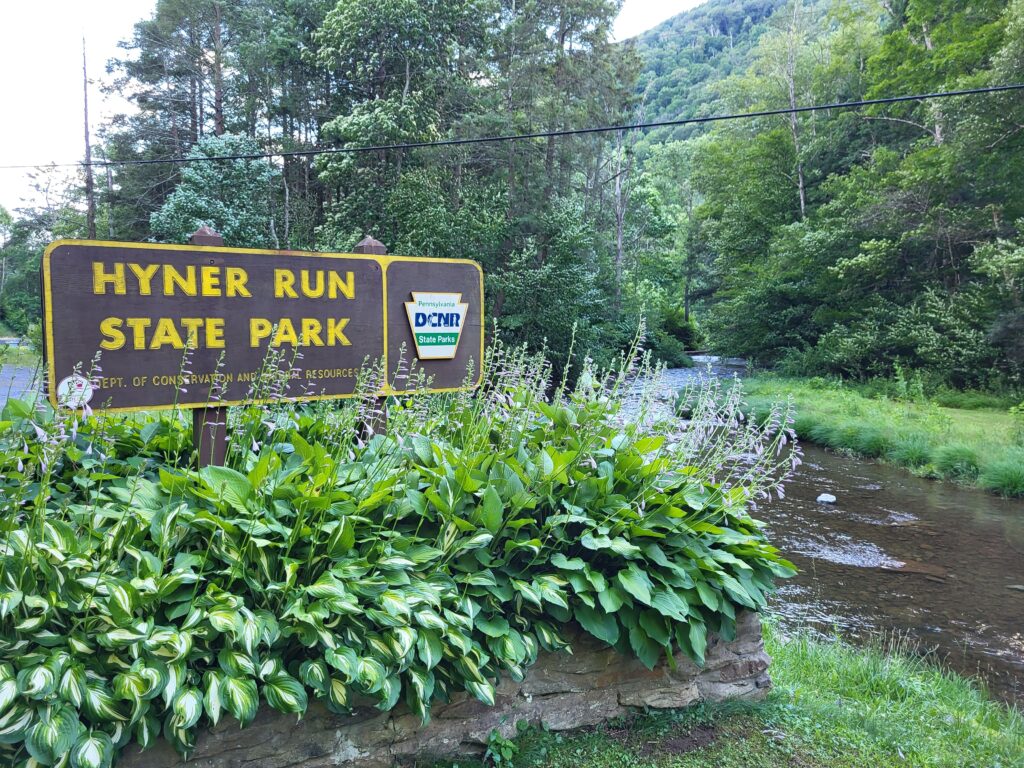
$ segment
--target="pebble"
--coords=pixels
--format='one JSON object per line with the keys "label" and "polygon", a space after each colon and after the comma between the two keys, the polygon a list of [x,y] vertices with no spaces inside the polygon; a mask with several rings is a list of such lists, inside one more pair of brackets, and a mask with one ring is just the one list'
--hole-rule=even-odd
{"label": "pebble", "polygon": [[1013,590],[1024,592],[1024,584],[1011,584],[1006,586],[1007,588]]}
{"label": "pebble", "polygon": [[838,498],[834,495],[826,493],[821,493],[817,498],[817,503],[828,504],[835,504]]}

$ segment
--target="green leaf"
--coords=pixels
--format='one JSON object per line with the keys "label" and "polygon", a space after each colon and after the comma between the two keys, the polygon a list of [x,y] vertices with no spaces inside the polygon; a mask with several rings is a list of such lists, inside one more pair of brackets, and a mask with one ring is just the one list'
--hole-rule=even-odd
{"label": "green leaf", "polygon": [[56,689],[58,680],[54,671],[48,664],[40,664],[40,665],[23,669],[17,676],[18,691],[27,698],[40,700],[48,698]]}
{"label": "green leaf", "polygon": [[487,636],[494,637],[501,637],[509,631],[509,624],[507,620],[500,616],[485,617],[482,613],[477,615],[474,621],[476,627]]}
{"label": "green leaf", "polygon": [[355,543],[355,532],[353,524],[347,517],[343,517],[331,533],[326,546],[327,556],[332,560],[338,560],[350,552]]}
{"label": "green leaf", "polygon": [[101,731],[89,731],[81,736],[71,749],[70,761],[72,768],[107,768],[111,765],[114,754],[114,745],[109,735]]}
{"label": "green leaf", "polygon": [[189,687],[178,691],[173,700],[172,707],[175,717],[175,727],[182,729],[188,729],[197,723],[203,711],[203,696],[197,688]]}
{"label": "green leaf", "polygon": [[327,689],[328,700],[338,708],[345,708],[348,704],[348,696],[347,687],[344,681],[336,677],[331,677],[329,685]]}
{"label": "green leaf", "polygon": [[691,619],[689,623],[689,637],[691,646],[698,661],[703,665],[705,658],[705,653],[707,642],[707,630],[705,624],[697,620]]}
{"label": "green leaf", "polygon": [[211,500],[222,500],[237,511],[243,514],[247,511],[245,503],[253,492],[253,488],[246,476],[228,467],[213,465],[209,465],[199,470],[199,476],[212,493]]}
{"label": "green leaf", "polygon": [[574,614],[577,621],[587,632],[610,645],[615,645],[619,638],[619,624],[614,616],[584,605],[576,606]]}
{"label": "green leaf", "polygon": [[28,731],[25,737],[25,747],[33,758],[45,765],[51,765],[70,751],[77,741],[82,726],[74,709],[65,705],[44,708],[39,714],[39,719]]}
{"label": "green leaf", "polygon": [[223,706],[230,714],[236,718],[243,727],[253,720],[257,712],[259,700],[256,683],[252,679],[229,676],[224,676],[221,687],[221,695]]}
{"label": "green leaf", "polygon": [[325,692],[326,690],[329,678],[329,671],[325,661],[319,660],[308,660],[302,663],[299,670],[300,677],[305,684],[314,690],[320,692]]}
{"label": "green leaf", "polygon": [[664,648],[648,636],[648,635],[638,624],[630,629],[629,634],[630,645],[637,657],[648,669],[653,670],[661,657]]}
{"label": "green leaf", "polygon": [[443,647],[438,633],[430,629],[420,629],[417,641],[417,652],[420,659],[428,671],[436,666],[442,657],[443,651]]}
{"label": "green leaf", "polygon": [[0,717],[0,744],[15,744],[21,742],[24,738],[35,717],[34,710],[20,703],[16,704]]}
{"label": "green leaf", "polygon": [[688,605],[684,599],[671,589],[659,589],[655,593],[651,602],[652,607],[662,614],[678,621],[686,621],[688,616]]}
{"label": "green leaf", "polygon": [[652,585],[648,576],[633,563],[630,563],[629,568],[619,571],[616,578],[619,584],[638,601],[646,605],[650,605]]}
{"label": "green leaf", "polygon": [[649,637],[660,645],[664,646],[668,645],[671,635],[667,624],[664,618],[660,614],[653,610],[645,610],[640,613],[639,620],[639,624]]}
{"label": "green leaf", "polygon": [[712,611],[717,611],[719,606],[719,593],[707,583],[699,580],[695,585],[699,596],[703,604]]}
{"label": "green leaf", "polygon": [[550,557],[551,564],[564,570],[575,571],[583,571],[586,566],[584,561],[579,557],[568,559],[561,553],[556,553]]}
{"label": "green leaf", "polygon": [[367,694],[371,694],[380,691],[387,676],[385,668],[377,659],[368,657],[360,657],[357,663],[356,670],[356,678]]}
{"label": "green leaf", "polygon": [[616,613],[626,601],[617,587],[610,585],[605,589],[598,592],[598,601],[607,613]]}
{"label": "green leaf", "polygon": [[300,714],[305,711],[308,703],[307,694],[301,682],[288,674],[280,673],[266,680],[263,687],[263,692],[267,702],[271,707],[283,713]]}
{"label": "green leaf", "polygon": [[495,692],[493,686],[488,682],[470,682],[466,684],[466,689],[480,701],[488,706],[493,707],[495,703]]}
{"label": "green leaf", "polygon": [[480,513],[480,518],[485,528],[492,534],[497,534],[501,527],[504,517],[504,506],[501,498],[496,489],[492,486],[488,486],[484,492],[481,500]]}
{"label": "green leaf", "polygon": [[203,705],[208,717],[215,726],[218,723],[223,709],[222,690],[224,675],[214,670],[209,670],[205,676],[205,692],[203,698]]}
{"label": "green leaf", "polygon": [[15,700],[18,693],[18,688],[16,680],[12,678],[8,678],[0,681],[0,714],[5,713]]}

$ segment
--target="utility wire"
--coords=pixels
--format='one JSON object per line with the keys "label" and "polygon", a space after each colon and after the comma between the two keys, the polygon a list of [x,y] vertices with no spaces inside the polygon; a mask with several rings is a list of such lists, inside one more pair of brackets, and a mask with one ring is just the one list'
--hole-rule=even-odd
{"label": "utility wire", "polygon": [[326,148],[303,150],[209,156],[201,155],[160,159],[130,160],[106,160],[90,162],[7,165],[0,165],[0,170],[27,169],[61,167],[115,167],[219,161],[224,160],[249,160],[374,152],[435,147],[444,147],[560,137],[704,124],[730,120],[758,118],[839,109],[850,109],[871,106],[1024,90],[1024,82],[997,86],[833,103],[670,120],[528,133],[367,146]]}

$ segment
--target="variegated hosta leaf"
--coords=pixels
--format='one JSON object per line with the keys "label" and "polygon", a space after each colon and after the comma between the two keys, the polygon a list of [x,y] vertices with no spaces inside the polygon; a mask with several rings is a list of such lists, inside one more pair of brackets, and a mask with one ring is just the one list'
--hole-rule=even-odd
{"label": "variegated hosta leaf", "polygon": [[327,688],[327,695],[329,702],[339,709],[343,709],[348,706],[348,693],[346,683],[342,680],[336,677],[332,677]]}
{"label": "variegated hosta leaf", "polygon": [[207,672],[204,679],[205,685],[205,692],[203,698],[204,707],[211,721],[215,726],[219,721],[223,708],[221,692],[224,675],[216,671],[212,670]]}
{"label": "variegated hosta leaf", "polygon": [[70,758],[71,768],[107,768],[111,765],[114,754],[114,745],[112,739],[107,734],[100,731],[91,731],[82,735],[74,745],[71,751]]}
{"label": "variegated hosta leaf", "polygon": [[68,752],[76,742],[83,728],[74,709],[65,705],[42,708],[34,725],[30,728],[25,736],[25,746],[31,756],[45,765],[51,765]]}
{"label": "variegated hosta leaf", "polygon": [[15,700],[18,693],[18,685],[14,678],[9,677],[0,680],[0,714],[5,713]]}
{"label": "variegated hosta leaf", "polygon": [[68,637],[68,643],[71,649],[78,655],[89,655],[94,652],[94,648],[90,643],[80,636],[72,634],[72,635]]}
{"label": "variegated hosta leaf", "polygon": [[153,628],[152,621],[144,620],[138,620],[128,626],[122,627],[100,634],[97,638],[101,645],[107,648],[114,649],[124,648],[144,640],[148,637]]}
{"label": "variegated hosta leaf", "polygon": [[13,591],[0,592],[0,619],[5,618],[15,610],[21,603],[24,596],[22,591],[12,590]]}
{"label": "variegated hosta leaf", "polygon": [[203,711],[203,696],[197,688],[188,687],[179,690],[173,701],[172,707],[175,717],[175,728],[189,729],[198,721]]}
{"label": "variegated hosta leaf", "polygon": [[152,700],[161,694],[169,679],[169,674],[167,665],[155,659],[139,660],[132,668],[139,677],[145,683],[140,693],[142,700]]}
{"label": "variegated hosta leaf", "polygon": [[162,692],[162,696],[165,703],[169,707],[179,689],[183,684],[186,678],[186,668],[184,663],[180,662],[175,662],[167,665],[166,669],[167,675],[167,679]]}
{"label": "variegated hosta leaf", "polygon": [[21,742],[24,738],[35,717],[35,713],[33,709],[21,703],[16,703],[0,716],[0,744],[15,744]]}
{"label": "variegated hosta leaf", "polygon": [[325,651],[325,660],[333,667],[342,673],[346,681],[353,681],[357,674],[358,658],[355,652],[350,648],[342,647]]}
{"label": "variegated hosta leaf", "polygon": [[86,682],[86,692],[84,700],[84,709],[94,721],[103,722],[119,721],[127,719],[126,715],[119,709],[114,698],[100,683],[90,681]]}
{"label": "variegated hosta leaf", "polygon": [[258,676],[262,681],[284,672],[283,667],[279,658],[275,657],[266,657],[260,664],[258,672]]}
{"label": "variegated hosta leaf", "polygon": [[153,745],[160,734],[160,723],[154,716],[147,714],[140,718],[134,729],[134,740],[143,750]]}
{"label": "variegated hosta leaf", "polygon": [[376,693],[381,690],[387,675],[385,668],[377,659],[369,657],[360,657],[356,666],[356,679],[366,693],[371,694]]}
{"label": "variegated hosta leaf", "polygon": [[252,658],[240,651],[224,648],[218,656],[218,661],[221,668],[227,675],[239,677],[255,677],[257,673],[256,665]]}
{"label": "variegated hosta leaf", "polygon": [[258,706],[258,693],[256,684],[253,680],[245,678],[227,676],[222,680],[221,691],[221,697],[224,708],[240,722],[243,726],[250,722],[255,717]]}
{"label": "variegated hosta leaf", "polygon": [[432,630],[424,629],[419,632],[419,636],[417,640],[417,653],[421,662],[423,663],[427,670],[433,669],[441,660],[443,653],[443,645],[438,633]]}
{"label": "variegated hosta leaf", "polygon": [[225,634],[229,634],[233,637],[241,630],[242,622],[238,612],[232,609],[218,609],[207,612],[207,619],[212,627],[218,631]]}
{"label": "variegated hosta leaf", "polygon": [[495,692],[493,686],[488,682],[478,683],[476,682],[466,683],[466,690],[473,694],[479,700],[488,706],[494,706],[495,702]]}
{"label": "variegated hosta leaf", "polygon": [[60,697],[77,708],[81,708],[86,692],[85,686],[86,678],[83,668],[79,665],[72,665],[63,672],[58,687]]}
{"label": "variegated hosta leaf", "polygon": [[316,691],[321,692],[325,691],[329,678],[329,672],[326,663],[321,660],[307,660],[301,664],[299,672],[300,677],[305,684]]}
{"label": "variegated hosta leaf", "polygon": [[19,692],[24,696],[31,699],[42,700],[49,698],[56,691],[58,679],[54,671],[49,664],[41,664],[37,666],[27,668],[18,673],[17,680]]}
{"label": "variegated hosta leaf", "polygon": [[266,680],[263,687],[264,696],[271,707],[285,713],[302,714],[306,709],[308,701],[306,692],[301,682],[286,673],[279,673]]}
{"label": "variegated hosta leaf", "polygon": [[410,627],[401,627],[395,629],[389,633],[389,640],[391,647],[391,655],[400,663],[405,662],[415,646],[418,632]]}
{"label": "variegated hosta leaf", "polygon": [[383,711],[389,711],[394,708],[398,701],[401,693],[401,685],[398,675],[386,678],[383,682],[379,693],[380,699],[376,707]]}
{"label": "variegated hosta leaf", "polygon": [[108,591],[107,606],[114,621],[121,627],[126,627],[132,624],[134,613],[139,604],[140,600],[137,590],[128,583],[113,579],[107,579]]}

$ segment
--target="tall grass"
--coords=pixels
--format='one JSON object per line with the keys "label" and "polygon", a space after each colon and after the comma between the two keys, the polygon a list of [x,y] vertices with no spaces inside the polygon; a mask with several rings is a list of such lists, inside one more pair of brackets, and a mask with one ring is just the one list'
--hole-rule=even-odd
{"label": "tall grass", "polygon": [[[983,408],[983,404],[1005,402],[1006,398],[984,397],[975,392],[961,403],[972,408],[947,408],[929,400],[905,401],[890,400],[878,392],[871,396],[864,391],[819,379],[801,380],[761,375],[744,382],[748,403],[756,417],[766,414],[772,403],[790,399],[795,407],[794,429],[802,439],[825,447],[892,463],[919,474],[977,487],[1008,497],[1024,498],[1024,450],[1020,417],[1011,411]],[[943,402],[961,402],[950,393],[944,393]]]}

